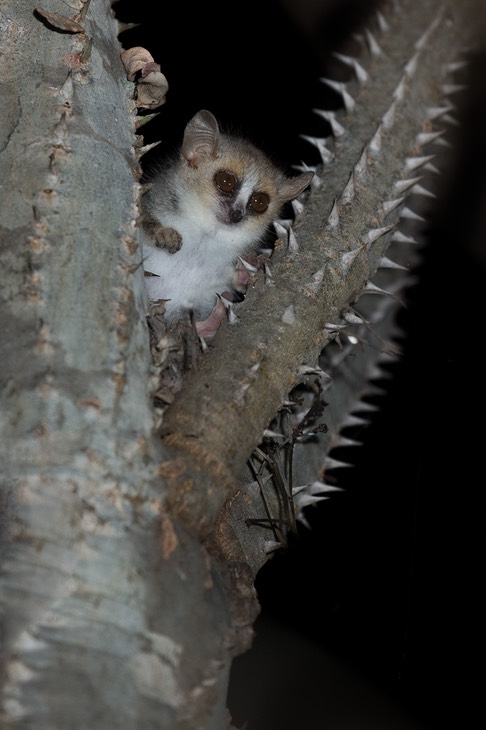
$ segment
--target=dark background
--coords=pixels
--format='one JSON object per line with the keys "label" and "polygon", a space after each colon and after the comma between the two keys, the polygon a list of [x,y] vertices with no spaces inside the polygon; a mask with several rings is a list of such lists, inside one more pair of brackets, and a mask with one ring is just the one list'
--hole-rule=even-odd
{"label": "dark background", "polygon": [[[307,513],[312,530],[305,530],[263,568],[255,582],[262,609],[256,624],[253,649],[234,661],[228,701],[236,726],[248,721],[247,730],[348,730],[472,728],[484,724],[484,557],[485,553],[484,444],[485,395],[484,334],[486,329],[483,302],[486,280],[486,121],[485,56],[473,52],[467,90],[457,97],[459,130],[453,131],[454,147],[451,165],[444,177],[439,201],[424,229],[426,242],[416,284],[408,293],[408,308],[398,316],[404,335],[402,360],[395,366],[371,425],[360,435],[364,445],[352,451],[353,468],[340,470],[339,484],[344,490]],[[143,45],[152,53],[169,82],[168,102],[145,130],[145,142],[162,139],[161,149],[177,142],[188,119],[200,108],[208,108],[225,124],[249,136],[284,165],[319,162],[299,134],[324,136],[322,122],[311,109],[337,107],[338,101],[318,80],[331,68],[331,50],[348,50],[354,32],[373,7],[370,2],[300,2],[310,15],[299,22],[286,0],[234,3],[215,1],[156,4],[167,17],[155,18],[153,2],[124,0],[115,6],[118,18],[141,26],[120,36],[124,46]]]}

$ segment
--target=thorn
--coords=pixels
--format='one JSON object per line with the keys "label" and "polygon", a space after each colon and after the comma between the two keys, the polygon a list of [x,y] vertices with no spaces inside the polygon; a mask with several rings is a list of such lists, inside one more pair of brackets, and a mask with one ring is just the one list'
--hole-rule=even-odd
{"label": "thorn", "polygon": [[293,226],[289,226],[289,231],[288,248],[289,252],[293,253],[297,253],[299,249],[299,246],[292,227]]}
{"label": "thorn", "polygon": [[293,498],[296,502],[300,509],[322,501],[328,499],[328,497],[321,496],[302,493]]}
{"label": "thorn", "polygon": [[349,179],[342,193],[340,201],[343,204],[348,204],[353,200],[354,196],[355,189],[354,176],[354,172],[351,172]]}
{"label": "thorn", "polygon": [[386,296],[390,297],[396,301],[402,306],[404,306],[404,302],[394,293],[391,291],[387,291],[383,289],[378,287],[369,281],[362,291],[361,295],[370,294],[377,294]]}
{"label": "thorn", "polygon": [[434,144],[450,149],[452,146],[447,140],[441,137],[434,141]]}
{"label": "thorn", "polygon": [[423,146],[435,140],[439,137],[443,135],[444,132],[441,129],[441,131],[426,133],[421,133],[417,134],[416,139],[417,143],[421,146]]}
{"label": "thorn", "polygon": [[162,140],[159,140],[159,141],[142,146],[136,150],[139,158],[140,158],[145,155],[148,151],[154,148],[160,144]]}
{"label": "thorn", "polygon": [[322,110],[316,109],[311,110],[320,116],[328,122],[331,127],[332,132],[335,137],[339,137],[344,135],[346,133],[346,129],[337,121],[335,113],[333,112]]}
{"label": "thorn", "polygon": [[394,123],[395,119],[396,106],[396,102],[394,101],[386,112],[382,115],[381,121],[385,129],[391,129]]}
{"label": "thorn", "polygon": [[369,293],[384,295],[388,295],[391,294],[387,291],[377,286],[371,282],[367,282],[366,286],[364,287],[363,292],[364,294]]}
{"label": "thorn", "polygon": [[238,258],[243,265],[245,269],[251,273],[256,273],[259,269],[253,265],[245,260],[240,256],[238,256]]}
{"label": "thorn", "polygon": [[409,172],[419,168],[429,161],[435,157],[435,155],[430,155],[426,156],[420,156],[408,157],[405,162],[405,169]]}
{"label": "thorn", "polygon": [[422,179],[422,176],[418,176],[418,177],[406,179],[400,179],[394,183],[394,187],[400,192],[404,192],[414,185],[420,180]]}
{"label": "thorn", "polygon": [[323,163],[325,165],[330,163],[334,159],[334,154],[327,149],[325,139],[308,136],[304,135],[300,135],[301,138],[307,141],[313,145],[317,148]]}
{"label": "thorn", "polygon": [[383,257],[379,260],[378,264],[378,268],[384,268],[393,269],[406,270],[408,269],[404,266],[399,264],[391,260],[391,259],[387,257]]}
{"label": "thorn", "polygon": [[336,200],[334,200],[330,213],[327,219],[327,222],[331,228],[337,228],[339,224],[339,216],[337,204]]}
{"label": "thorn", "polygon": [[334,486],[318,480],[308,484],[297,487],[292,488],[291,492],[293,497],[303,492],[314,495],[330,492],[339,491],[344,491],[341,487]]}
{"label": "thorn", "polygon": [[355,106],[355,102],[351,95],[347,91],[344,83],[321,77],[320,80],[321,82],[326,84],[340,95],[343,101],[346,112],[348,113],[352,112]]}
{"label": "thorn", "polygon": [[[375,363],[373,367],[369,370],[368,375],[369,380],[378,380],[376,379],[385,380],[389,380],[393,378],[393,375],[385,369],[381,367]],[[399,358],[394,358],[397,359]]]}
{"label": "thorn", "polygon": [[445,73],[450,73],[452,74],[470,64],[469,63],[468,61],[462,60],[464,61],[453,62],[447,63],[444,65],[444,69]]}
{"label": "thorn", "polygon": [[267,262],[265,262],[264,265],[264,272],[265,284],[268,286],[273,286],[274,282],[272,272]]}
{"label": "thorn", "polygon": [[288,229],[284,226],[278,221],[273,221],[272,223],[276,233],[277,237],[283,240],[288,242]]}
{"label": "thorn", "polygon": [[370,229],[365,235],[362,239],[366,245],[370,245],[380,238],[393,228],[395,224],[390,225],[374,229]]}
{"label": "thorn", "polygon": [[419,221],[424,223],[425,219],[407,207],[403,207],[401,211],[400,212],[400,217],[405,219]]}
{"label": "thorn", "polygon": [[420,51],[425,45],[429,39],[431,35],[437,27],[441,21],[442,17],[442,12],[439,13],[421,36],[415,44],[415,48]]}
{"label": "thorn", "polygon": [[370,421],[366,419],[355,416],[349,413],[344,419],[342,423],[341,428],[360,426],[365,426],[369,425]]}
{"label": "thorn", "polygon": [[370,31],[366,28],[365,34],[368,46],[370,52],[373,57],[377,57],[381,55],[382,51],[379,45]]}
{"label": "thorn", "polygon": [[263,548],[265,553],[268,554],[273,552],[277,550],[278,549],[282,548],[282,544],[280,542],[272,540],[266,540],[263,544]]}
{"label": "thorn", "polygon": [[344,447],[350,447],[361,446],[362,442],[347,438],[339,434],[331,439],[330,450],[332,449]]}
{"label": "thorn", "polygon": [[402,78],[395,89],[393,93],[393,99],[398,102],[401,103],[403,100],[405,96],[405,85],[406,83],[405,78]]}
{"label": "thorn", "polygon": [[[306,529],[310,531],[311,527],[309,523],[303,515],[303,514],[302,510],[298,510],[296,513],[296,520],[303,525]],[[243,725],[243,730],[245,730],[245,728]]]}
{"label": "thorn", "polygon": [[380,156],[381,150],[381,129],[382,128],[378,127],[375,133],[370,141],[368,145],[368,150],[370,154],[374,157]]}
{"label": "thorn", "polygon": [[119,31],[120,33],[140,27],[141,23],[127,23],[122,21],[118,21],[118,25]]}
{"label": "thorn", "polygon": [[451,105],[446,106],[429,107],[426,112],[426,118],[431,121],[436,120],[455,108]]}
{"label": "thorn", "polygon": [[444,95],[448,96],[459,92],[467,89],[467,86],[462,84],[444,84],[440,87]]}
{"label": "thorn", "polygon": [[382,13],[379,11],[377,11],[376,15],[380,31],[384,33],[388,32],[391,29]]}
{"label": "thorn", "polygon": [[362,179],[366,174],[368,168],[367,153],[367,149],[365,148],[362,153],[359,159],[354,168],[355,177],[358,179]]}
{"label": "thorn", "polygon": [[313,171],[314,173],[318,170],[316,166],[310,166],[303,162],[300,165],[294,164],[290,166],[300,172],[306,172]]}
{"label": "thorn", "polygon": [[375,412],[379,410],[379,406],[376,405],[363,400],[359,400],[361,401],[353,408],[353,412],[357,412],[355,411],[362,412],[360,411],[369,412]]}
{"label": "thorn", "polygon": [[330,457],[326,456],[324,461],[323,468],[322,466],[324,472],[330,469],[341,468],[351,467],[354,465],[349,463],[334,459]]}
{"label": "thorn", "polygon": [[299,248],[296,238],[291,225],[289,221],[273,221],[273,225],[276,232],[277,236],[287,243],[287,248],[289,252],[293,253],[297,253]]}
{"label": "thorn", "polygon": [[449,124],[455,126],[460,126],[460,122],[454,117],[448,114],[446,114],[442,117],[441,121]]}
{"label": "thorn", "polygon": [[412,244],[416,244],[419,242],[414,238],[404,234],[398,230],[394,232],[391,238],[391,242],[401,243]]}
{"label": "thorn", "polygon": [[428,164],[425,164],[424,169],[435,174],[441,174],[439,169],[435,166],[430,163],[426,163]]}
{"label": "thorn", "polygon": [[155,112],[153,113],[141,116],[136,116],[135,119],[135,128],[138,129],[156,117],[160,116],[160,112]]}
{"label": "thorn", "polygon": [[336,58],[352,68],[355,74],[357,81],[361,84],[365,84],[368,78],[368,74],[358,61],[353,57],[338,53],[339,52],[334,52],[333,54]]}
{"label": "thorn", "polygon": [[360,253],[362,252],[363,248],[361,245],[360,247],[353,250],[345,253],[341,255],[340,259],[343,269],[346,270],[350,267]]}
{"label": "thorn", "polygon": [[297,218],[301,215],[304,209],[304,205],[299,201],[297,199],[293,199],[291,203],[291,207],[292,207],[294,213],[294,217]]}
{"label": "thorn", "polygon": [[411,192],[413,194],[420,195],[436,199],[438,197],[434,193],[428,190],[419,184],[416,184],[412,187]]}
{"label": "thorn", "polygon": [[391,212],[403,202],[405,198],[403,197],[390,200],[384,202],[381,207],[384,216],[388,215]]}
{"label": "thorn", "polygon": [[407,63],[405,66],[405,73],[410,77],[412,77],[415,73],[417,69],[418,61],[419,57],[419,53],[417,52]]}

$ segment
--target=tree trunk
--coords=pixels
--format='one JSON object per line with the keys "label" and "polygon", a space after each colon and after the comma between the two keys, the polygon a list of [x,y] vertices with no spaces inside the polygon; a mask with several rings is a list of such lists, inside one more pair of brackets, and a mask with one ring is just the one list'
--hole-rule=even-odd
{"label": "tree trunk", "polygon": [[[335,135],[326,145],[313,137],[324,161],[316,170],[321,183],[305,197],[293,223],[283,222],[272,265],[272,281],[257,275],[245,302],[236,309],[238,323],[222,327],[213,346],[201,356],[159,424],[151,403],[159,372],[151,362],[141,259],[136,237],[139,159],[134,89],[120,60],[119,31],[110,2],[54,1],[35,10],[24,0],[4,0],[0,13],[3,116],[1,155],[2,202],[1,249],[3,275],[1,356],[2,564],[2,727],[44,730],[98,728],[227,729],[226,691],[232,658],[249,647],[258,606],[252,581],[272,549],[305,513],[305,507],[333,485],[325,483],[333,447],[343,443],[339,433],[379,366],[394,356],[394,316],[406,278],[393,262],[413,267],[415,243],[410,243],[408,193],[422,193],[415,178],[435,174],[428,155],[440,121],[447,123],[449,94],[454,93],[450,62],[458,60],[467,37],[474,3],[404,2],[388,8],[375,29],[364,31],[362,59],[349,62],[356,77],[336,87],[343,107],[327,119]],[[288,395],[298,387],[316,405],[324,393],[331,404],[325,415],[327,434],[313,421],[309,438],[285,430]]]}

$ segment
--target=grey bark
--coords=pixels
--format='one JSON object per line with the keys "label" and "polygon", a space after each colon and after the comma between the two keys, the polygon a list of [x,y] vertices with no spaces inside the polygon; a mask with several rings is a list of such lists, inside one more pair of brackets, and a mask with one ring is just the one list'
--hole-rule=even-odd
{"label": "grey bark", "polygon": [[[140,254],[135,237],[139,169],[135,147],[133,85],[125,79],[111,3],[50,2],[47,11],[71,16],[84,30],[35,14],[31,2],[6,0],[0,9],[2,89],[1,160],[2,350],[1,354],[2,566],[0,585],[2,648],[2,728],[120,728],[223,729],[230,723],[225,701],[231,658],[249,646],[258,605],[253,588],[255,573],[267,558],[267,531],[246,528],[246,520],[261,514],[261,495],[244,467],[291,390],[305,378],[300,366],[318,367],[323,349],[336,392],[330,432],[297,459],[296,484],[325,476],[325,457],[377,364],[367,353],[352,378],[328,346],[348,324],[345,317],[372,280],[393,289],[397,280],[382,259],[390,244],[398,248],[395,258],[414,256],[391,240],[405,203],[385,214],[383,202],[400,197],[394,183],[418,174],[410,160],[428,154],[416,137],[423,123],[436,128],[429,109],[445,104],[448,62],[456,60],[468,38],[474,3],[406,2],[387,10],[386,26],[364,35],[362,62],[368,73],[366,84],[351,80],[346,87],[355,103],[336,117],[347,131],[329,144],[334,159],[317,172],[324,183],[312,191],[294,225],[299,251],[284,241],[274,258],[272,286],[258,276],[234,326],[225,326],[163,418],[161,435],[157,431],[150,399],[157,376],[150,359]],[[384,334],[393,335],[393,317],[387,307],[370,310],[361,311],[389,323]],[[370,231],[394,226],[374,240]]]}

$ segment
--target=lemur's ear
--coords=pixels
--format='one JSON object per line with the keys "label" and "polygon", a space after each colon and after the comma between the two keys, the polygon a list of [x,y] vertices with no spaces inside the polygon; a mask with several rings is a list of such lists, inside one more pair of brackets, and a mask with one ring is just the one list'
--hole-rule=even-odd
{"label": "lemur's ear", "polygon": [[310,183],[315,173],[311,171],[300,174],[300,175],[288,178],[279,188],[279,192],[285,202],[292,200],[298,196]]}
{"label": "lemur's ear", "polygon": [[206,110],[201,110],[189,121],[185,128],[182,145],[182,153],[192,166],[197,166],[197,161],[199,157],[211,157],[214,153],[217,147],[220,133],[218,124],[216,119],[212,113]]}

